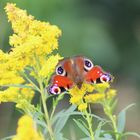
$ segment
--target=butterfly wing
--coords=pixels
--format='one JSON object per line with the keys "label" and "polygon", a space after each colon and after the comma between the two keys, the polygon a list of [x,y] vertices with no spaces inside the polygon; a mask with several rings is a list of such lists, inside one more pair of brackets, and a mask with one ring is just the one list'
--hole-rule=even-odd
{"label": "butterfly wing", "polygon": [[54,95],[59,94],[60,94],[65,91],[69,89],[73,86],[73,84],[72,80],[65,76],[58,75],[54,75],[52,78],[52,85],[48,88],[50,89],[48,89],[50,94],[56,94]]}
{"label": "butterfly wing", "polygon": [[102,70],[103,69],[99,66],[94,66],[90,71],[89,70],[85,76],[85,80],[90,83],[99,83],[110,82],[112,80],[112,76],[108,73]]}

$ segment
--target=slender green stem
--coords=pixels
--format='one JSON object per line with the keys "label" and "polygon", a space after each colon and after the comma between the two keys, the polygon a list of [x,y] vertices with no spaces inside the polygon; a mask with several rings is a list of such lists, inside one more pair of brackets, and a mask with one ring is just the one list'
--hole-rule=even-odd
{"label": "slender green stem", "polygon": [[115,136],[116,140],[120,140],[120,138],[118,134],[118,132],[116,120],[116,116],[112,114],[112,111],[110,105],[106,102],[105,101],[103,105],[105,113],[111,121],[113,130],[114,130],[115,134]]}
{"label": "slender green stem", "polygon": [[111,120],[114,131],[116,134],[115,133],[116,140],[119,140],[119,137],[117,133],[118,133],[116,122],[115,116],[116,118],[116,116],[111,115],[113,114],[109,114],[108,116],[110,119]]}
{"label": "slender green stem", "polygon": [[52,120],[54,113],[56,109],[56,107],[57,106],[53,107],[50,118],[50,120]]}
{"label": "slender green stem", "polygon": [[88,113],[87,109],[85,112],[86,120],[88,124],[88,127],[90,135],[91,140],[94,140],[94,133],[92,129],[92,116]]}
{"label": "slender green stem", "polygon": [[52,127],[49,116],[46,104],[46,99],[44,89],[42,84],[42,80],[39,80],[40,92],[41,90],[40,94],[41,92],[41,97],[44,111],[45,115],[45,119],[47,123],[47,125],[48,127],[47,126],[50,136],[51,140],[55,140],[53,132]]}
{"label": "slender green stem", "polygon": [[52,120],[57,106],[60,100],[62,100],[64,96],[64,93],[60,94],[56,99],[53,99],[53,106],[52,111],[50,116],[50,120]]}
{"label": "slender green stem", "polygon": [[[52,127],[51,122],[48,111],[46,104],[46,95],[45,91],[43,87],[43,79],[42,78],[38,76],[39,77],[37,78],[39,83],[40,91],[39,91],[41,95],[42,103],[45,115],[45,119],[47,124],[47,127],[51,140],[55,140],[55,139]],[[37,62],[36,65],[36,67],[34,67],[36,74],[38,75],[38,70],[39,72],[41,68],[40,61],[37,55],[35,54],[34,54],[36,62]]]}

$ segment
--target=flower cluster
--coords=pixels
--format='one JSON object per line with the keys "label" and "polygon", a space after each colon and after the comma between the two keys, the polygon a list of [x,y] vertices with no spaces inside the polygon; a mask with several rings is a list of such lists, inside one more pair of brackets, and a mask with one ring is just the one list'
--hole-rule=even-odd
{"label": "flower cluster", "polygon": [[[32,99],[34,95],[33,87],[29,88],[28,89],[26,85],[30,82],[21,74],[23,73],[27,74],[26,73],[26,69],[31,67],[29,74],[33,76],[34,76],[35,79],[38,75],[38,77],[42,77],[41,76],[45,78],[54,71],[54,69],[59,60],[63,58],[58,54],[54,55],[50,54],[55,50],[58,49],[58,38],[61,34],[61,30],[56,26],[49,23],[39,21],[34,19],[34,17],[30,15],[27,15],[27,11],[17,8],[15,4],[9,4],[9,2],[5,8],[5,9],[8,16],[8,21],[11,22],[14,33],[10,38],[10,42],[11,48],[9,53],[4,53],[1,49],[0,52],[0,68],[1,66],[0,73],[0,87],[2,87],[0,91],[0,102],[13,102],[17,103],[17,107],[21,108],[28,104]],[[21,86],[13,86],[15,85],[23,85]],[[5,87],[7,88],[2,88]]]}
{"label": "flower cluster", "polygon": [[55,54],[57,55],[54,55],[50,56],[47,60],[42,63],[42,67],[39,72],[39,76],[42,77],[46,78],[46,77],[54,72],[54,69],[58,62],[58,60],[61,60],[63,58],[59,56],[61,55]]}
{"label": "flower cluster", "polygon": [[17,133],[12,140],[44,140],[42,136],[37,132],[37,128],[35,123],[31,117],[27,115],[22,116],[19,120],[18,123]]}
{"label": "flower cluster", "polygon": [[84,83],[81,88],[80,90],[77,86],[76,86],[70,90],[69,90],[71,97],[70,101],[72,104],[76,104],[78,106],[78,110],[83,111],[87,109],[87,104],[90,103],[102,103],[102,101],[113,98],[116,94],[116,90],[112,89],[110,89],[110,87],[109,83],[105,83],[97,84],[92,85]]}
{"label": "flower cluster", "polygon": [[5,90],[1,91],[0,92],[0,102],[17,102],[21,99],[25,99],[29,101],[31,101],[31,99],[32,99],[34,95],[34,91],[32,89],[26,88],[20,88],[14,87],[10,87]]}
{"label": "flower cluster", "polygon": [[79,110],[82,111],[86,109],[87,108],[87,104],[85,103],[84,103],[83,99],[86,92],[92,92],[94,88],[93,86],[89,84],[83,83],[81,89],[80,89],[76,86],[69,90],[69,92],[71,96],[70,102],[73,104],[76,104],[77,105]]}
{"label": "flower cluster", "polygon": [[[1,66],[0,73],[0,103],[5,102],[12,102],[16,103],[16,107],[22,110],[23,113],[28,115],[35,116],[37,120],[40,120],[39,116],[42,114],[36,115],[38,111],[40,112],[43,110],[40,110],[32,104],[32,100],[36,91],[40,93],[43,104],[44,110],[46,111],[46,107],[45,103],[46,99],[44,91],[43,87],[45,83],[45,80],[48,81],[56,66],[58,62],[62,58],[59,54],[55,54],[53,51],[58,49],[58,39],[61,34],[61,30],[58,27],[47,22],[42,22],[38,20],[35,20],[33,16],[27,14],[26,10],[23,10],[16,7],[16,4],[11,4],[9,2],[5,8],[8,17],[8,21],[11,22],[12,28],[14,33],[10,37],[10,43],[11,47],[9,52],[5,53],[0,49],[0,68]],[[33,121],[31,117],[25,115],[20,119],[18,124],[17,135],[12,140],[44,140],[39,133],[38,135],[37,125]],[[45,114],[42,118],[42,123],[44,122],[44,118],[48,125],[49,119],[47,115],[47,111]],[[51,124],[49,127],[45,128],[47,132],[47,130],[51,131]],[[37,106],[42,106],[42,103]]]}
{"label": "flower cluster", "polygon": [[[58,49],[58,38],[61,34],[61,32],[58,27],[54,25],[50,25],[49,23],[41,22],[37,20],[35,20],[33,16],[30,15],[28,16],[25,10],[20,10],[22,9],[17,8],[15,4],[8,4],[5,8],[6,11],[8,16],[8,20],[12,23],[12,26],[14,33],[10,38],[10,45],[12,46],[10,51],[9,53],[5,53],[1,51],[0,52],[0,68],[1,66],[0,73],[1,77],[0,78],[0,86],[13,83],[11,84],[16,84],[23,83],[24,79],[20,76],[19,71],[23,70],[26,66],[30,65],[31,66],[35,65],[36,61],[35,56],[39,57],[40,60],[43,64],[48,59],[45,57],[53,52],[53,50]],[[60,59],[56,55],[57,59],[56,60]]]}

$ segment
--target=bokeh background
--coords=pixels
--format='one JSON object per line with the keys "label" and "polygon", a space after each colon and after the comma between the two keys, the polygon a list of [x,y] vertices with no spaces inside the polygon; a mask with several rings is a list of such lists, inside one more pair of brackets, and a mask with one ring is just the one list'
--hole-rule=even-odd
{"label": "bokeh background", "polygon": [[[129,110],[127,114],[127,130],[130,131],[140,132],[140,64],[140,0],[21,0],[0,0],[0,48],[5,51],[8,51],[10,47],[8,43],[9,37],[12,33],[11,25],[8,23],[4,8],[7,2],[12,2],[16,3],[19,8],[25,9],[37,19],[43,21],[47,21],[60,27],[63,33],[60,39],[59,51],[61,55],[65,57],[69,56],[73,56],[81,54],[88,57],[93,60],[94,64],[101,65],[106,71],[110,71],[115,77],[114,83],[111,85],[118,90],[118,96],[119,100],[118,105],[117,112],[126,106],[131,103],[136,103],[136,106]],[[16,130],[17,120],[20,115],[14,108],[13,104],[9,103],[0,104],[0,139],[3,137],[14,134]],[[68,131],[66,135],[71,134],[74,126],[69,126],[73,128],[66,131]],[[93,107],[93,110],[98,113],[101,108]],[[136,140],[138,139],[130,136],[129,140]],[[69,139],[74,140],[74,137]],[[65,103],[68,104],[66,99]]]}

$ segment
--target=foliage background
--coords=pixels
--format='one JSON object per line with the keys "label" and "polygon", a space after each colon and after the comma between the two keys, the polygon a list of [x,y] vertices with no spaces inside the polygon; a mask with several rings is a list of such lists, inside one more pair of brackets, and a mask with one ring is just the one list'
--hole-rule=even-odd
{"label": "foliage background", "polygon": [[[140,1],[138,0],[94,0],[36,0],[26,0],[22,1],[16,0],[0,0],[0,48],[7,52],[10,48],[8,43],[9,37],[12,33],[11,27],[7,20],[7,18],[3,8],[4,8],[7,2],[12,2],[16,3],[19,8],[25,9],[32,15],[36,17],[36,19],[47,21],[58,26],[62,29],[62,36],[60,40],[59,51],[61,55],[66,57],[81,54],[88,57],[92,59],[94,63],[102,66],[106,71],[110,71],[115,77],[113,85],[118,91],[118,95],[119,101],[117,111],[121,110],[123,108],[129,104],[134,102],[136,103],[136,107],[129,110],[127,114],[127,130],[132,131],[140,132],[140,102],[140,85],[139,87],[140,79],[140,21]],[[14,110],[13,104],[6,103],[0,105],[0,138],[5,136],[10,135],[15,133],[16,123],[20,113]],[[95,114],[99,114],[103,110],[98,106],[93,106],[93,110]],[[59,105],[61,109],[64,106],[69,104],[66,96],[65,101]],[[74,132],[69,129],[64,131],[69,135]],[[130,140],[134,140],[136,139],[130,136]],[[68,127],[72,128],[76,126],[71,125]],[[76,127],[74,131],[78,131]]]}

